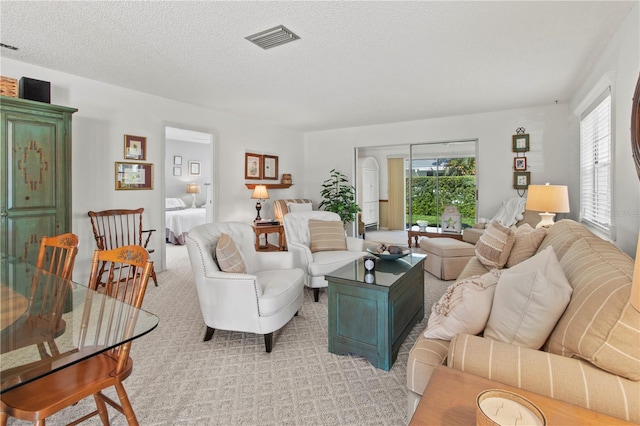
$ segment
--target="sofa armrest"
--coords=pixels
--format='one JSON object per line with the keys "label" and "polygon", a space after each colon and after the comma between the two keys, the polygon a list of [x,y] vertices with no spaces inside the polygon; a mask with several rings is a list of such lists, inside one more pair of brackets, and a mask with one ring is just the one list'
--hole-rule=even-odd
{"label": "sofa armrest", "polygon": [[635,382],[600,369],[585,361],[509,344],[477,336],[462,334],[455,337],[450,344],[447,359],[447,366],[509,385],[636,423],[640,422],[640,382]]}
{"label": "sofa armrest", "polygon": [[362,239],[348,236],[346,238],[347,251],[365,251],[364,245],[366,240]]}

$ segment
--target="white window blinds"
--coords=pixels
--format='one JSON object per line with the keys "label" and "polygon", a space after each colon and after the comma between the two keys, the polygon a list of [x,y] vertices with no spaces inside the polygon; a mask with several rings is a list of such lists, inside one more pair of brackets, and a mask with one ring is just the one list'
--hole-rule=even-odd
{"label": "white window blinds", "polygon": [[580,129],[580,149],[581,153],[580,162],[581,173],[580,206],[580,220],[609,236],[611,235],[611,208],[612,204],[611,193],[612,158],[611,147],[611,91],[609,87],[581,116]]}

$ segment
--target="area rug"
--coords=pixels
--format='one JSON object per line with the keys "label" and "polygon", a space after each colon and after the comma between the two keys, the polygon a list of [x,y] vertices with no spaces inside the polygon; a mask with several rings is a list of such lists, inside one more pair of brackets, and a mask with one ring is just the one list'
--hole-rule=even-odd
{"label": "area rug", "polygon": [[[400,349],[398,358],[389,372],[375,368],[361,357],[333,355],[327,351],[327,292],[322,290],[319,303],[313,302],[312,291],[305,289],[304,303],[299,313],[282,329],[274,334],[273,353],[265,353],[263,337],[255,334],[216,330],[212,340],[203,343],[205,327],[201,317],[190,265],[185,246],[167,245],[167,270],[158,274],[159,287],[149,285],[143,307],[159,316],[160,322],[156,329],[132,344],[133,373],[124,383],[141,425],[401,425],[407,424],[405,376],[408,353],[419,333],[424,330],[431,307],[439,298],[449,284],[425,273],[425,318],[413,328]],[[94,400],[88,399],[47,419],[49,425],[64,424],[94,409]],[[124,416],[109,408],[111,425],[126,425]],[[97,417],[83,424],[101,425]],[[9,425],[25,424],[11,419]]]}

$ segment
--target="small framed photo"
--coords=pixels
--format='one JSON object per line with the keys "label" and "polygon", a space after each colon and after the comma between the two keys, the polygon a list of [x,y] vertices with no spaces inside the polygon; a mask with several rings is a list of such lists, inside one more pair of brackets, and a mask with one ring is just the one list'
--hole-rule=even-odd
{"label": "small framed photo", "polygon": [[146,160],[146,137],[128,135],[124,134],[124,159],[131,160]]}
{"label": "small framed photo", "polygon": [[263,169],[262,178],[266,180],[278,180],[278,156],[264,155],[263,158]]}
{"label": "small framed photo", "polygon": [[178,166],[174,166],[173,169],[173,176],[181,176],[182,174],[182,168]]}
{"label": "small framed photo", "polygon": [[201,162],[193,161],[189,161],[189,174],[192,175],[199,176],[201,173]]}
{"label": "small framed photo", "polygon": [[259,154],[245,153],[245,179],[262,179],[262,164],[263,156]]}
{"label": "small framed photo", "polygon": [[527,161],[526,157],[514,157],[514,170],[519,171],[525,171],[527,168]]}
{"label": "small framed photo", "polygon": [[176,165],[182,165],[182,156],[176,156],[178,155],[174,156],[174,160],[173,164]]}
{"label": "small framed photo", "polygon": [[153,164],[149,163],[121,162],[115,162],[115,190],[149,190],[153,189]]}
{"label": "small framed photo", "polygon": [[529,139],[529,134],[520,134],[512,136],[512,152],[527,152],[530,150]]}
{"label": "small framed photo", "polygon": [[514,189],[527,189],[530,183],[530,172],[514,172],[513,175],[513,185]]}

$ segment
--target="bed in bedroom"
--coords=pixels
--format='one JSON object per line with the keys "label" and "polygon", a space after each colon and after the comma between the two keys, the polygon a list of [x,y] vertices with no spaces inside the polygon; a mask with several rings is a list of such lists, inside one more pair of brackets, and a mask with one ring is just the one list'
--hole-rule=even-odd
{"label": "bed in bedroom", "polygon": [[173,244],[180,245],[184,245],[186,236],[189,230],[196,226],[206,223],[206,208],[189,208],[180,198],[166,198],[166,217],[165,221],[166,231],[166,241]]}

